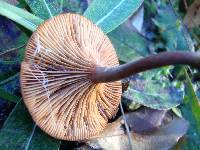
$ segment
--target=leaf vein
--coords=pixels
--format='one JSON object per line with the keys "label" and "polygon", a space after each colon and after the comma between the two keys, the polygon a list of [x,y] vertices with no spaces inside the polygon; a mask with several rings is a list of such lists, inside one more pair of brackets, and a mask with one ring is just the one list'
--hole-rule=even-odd
{"label": "leaf vein", "polygon": [[108,11],[108,14],[103,17],[98,21],[97,20],[96,25],[98,25],[111,15],[116,9],[120,7],[125,0],[121,0],[123,1],[119,1],[121,2],[115,6],[109,13]]}

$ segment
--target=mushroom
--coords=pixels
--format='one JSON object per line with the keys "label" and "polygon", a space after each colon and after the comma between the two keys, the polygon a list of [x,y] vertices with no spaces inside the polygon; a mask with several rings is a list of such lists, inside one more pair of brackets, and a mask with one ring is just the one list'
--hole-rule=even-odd
{"label": "mushroom", "polygon": [[115,114],[118,107],[121,96],[121,82],[117,81],[106,83],[96,83],[90,79],[95,73],[95,67],[112,67],[120,65],[115,51],[108,37],[94,24],[83,16],[67,13],[69,14],[61,14],[46,21],[38,27],[29,40],[26,49],[25,58],[21,66],[21,72],[20,76],[21,80],[21,88],[24,102],[33,119],[40,128],[53,137],[64,140],[82,140],[87,139],[100,133],[106,126],[109,120]]}
{"label": "mushroom", "polygon": [[108,37],[93,23],[84,17],[76,14],[61,14],[46,21],[41,25],[37,29],[30,38],[26,48],[25,58],[21,66],[21,73],[20,77],[22,93],[24,101],[33,119],[40,128],[50,135],[56,138],[66,140],[81,140],[88,139],[99,134],[106,126],[109,120],[117,111],[122,92],[120,79],[147,70],[164,66],[180,64],[185,65],[190,65],[200,69],[200,52],[164,52],[146,57],[120,66],[114,49]]}

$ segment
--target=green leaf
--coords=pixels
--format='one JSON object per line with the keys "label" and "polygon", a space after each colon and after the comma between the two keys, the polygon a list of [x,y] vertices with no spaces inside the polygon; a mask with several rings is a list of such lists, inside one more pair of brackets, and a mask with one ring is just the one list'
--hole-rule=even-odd
{"label": "green leaf", "polygon": [[33,121],[27,111],[22,102],[19,102],[15,107],[12,112],[9,116],[0,132],[0,149],[3,150],[32,150],[30,149],[39,150],[58,150],[61,142],[49,136],[39,129]]}
{"label": "green leaf", "polygon": [[62,8],[60,10],[63,12],[72,12],[80,14],[83,14],[85,11],[88,5],[88,4],[87,0],[72,0],[74,1],[70,0],[66,1],[67,0],[59,0],[61,4],[61,1],[63,1],[63,4],[59,6]]}
{"label": "green leaf", "polygon": [[199,150],[200,148],[200,103],[198,98],[193,87],[191,80],[188,75],[186,69],[185,72],[186,79],[185,84],[185,88],[186,94],[185,96],[183,105],[181,105],[181,110],[184,118],[186,118],[190,123],[190,127],[187,133],[186,138],[184,145],[182,145],[181,149],[186,150]]}
{"label": "green leaf", "polygon": [[60,11],[56,8],[59,6],[56,0],[36,0],[38,1],[32,0],[26,0],[27,3],[33,12],[37,15],[43,19],[46,19],[44,20],[51,18],[51,17],[56,15],[59,14]]}
{"label": "green leaf", "polygon": [[17,73],[12,76],[11,76],[4,80],[0,82],[0,86],[5,84],[13,80],[14,80],[14,79],[19,77],[19,72]]}
{"label": "green leaf", "polygon": [[135,104],[135,102],[154,109],[163,110],[167,110],[179,105],[181,103],[183,96],[183,91],[178,90],[168,79],[168,77],[164,77],[163,75],[159,73],[161,69],[158,69],[154,70],[148,71],[133,77],[132,78],[129,85],[128,90],[123,93],[123,97],[132,100]]}
{"label": "green leaf", "polygon": [[21,93],[20,87],[19,76],[19,72],[15,74],[0,82],[0,88],[4,89],[5,91],[15,95],[19,95],[20,91]]}
{"label": "green leaf", "polygon": [[43,21],[43,20],[24,10],[9,4],[2,1],[0,1],[0,15],[4,16],[18,23],[23,26],[32,31],[35,31],[38,25],[40,25]]}
{"label": "green leaf", "polygon": [[84,14],[84,16],[91,20],[93,22],[97,25],[106,33],[107,33],[113,30],[118,26],[121,24],[130,16],[140,7],[143,2],[143,0],[94,0],[90,6],[88,8]]}
{"label": "green leaf", "polygon": [[132,31],[123,24],[111,32],[107,34],[109,38],[113,44],[116,50],[118,56],[121,61],[126,62],[132,61],[142,57],[142,56],[146,56],[149,55],[148,48],[147,49],[148,42],[142,37],[137,33]]}
{"label": "green leaf", "polygon": [[31,9],[35,14],[41,18],[46,20],[47,19],[52,18],[50,17],[55,16],[63,12],[64,11],[71,12],[75,12],[81,14],[84,12],[84,7],[82,6],[85,6],[84,2],[79,0],[68,1],[66,0],[26,0],[27,3]]}
{"label": "green leaf", "polygon": [[18,60],[8,61],[7,60],[5,61],[0,60],[0,64],[11,65],[17,64],[19,61]]}
{"label": "green leaf", "polygon": [[[23,30],[26,29],[21,26],[18,27],[17,23],[14,22],[9,19],[2,16],[0,16],[1,25],[0,28],[0,40],[1,38],[0,45],[0,64],[2,64],[2,68],[0,68],[0,76],[3,74],[7,74],[7,70],[13,66],[14,66],[14,61],[16,61],[15,66],[19,65],[19,57],[22,58],[24,51],[25,48],[24,48],[28,40],[28,37],[25,32],[21,31]],[[13,65],[7,65],[10,64],[13,63]],[[4,71],[1,70],[3,69]],[[21,28],[23,29],[20,29]]]}
{"label": "green leaf", "polygon": [[0,29],[0,66],[0,82],[17,73],[18,71],[19,73],[20,65],[20,61],[19,57],[21,58],[25,48],[24,48],[26,43],[28,39],[28,37],[17,27],[16,23],[15,23],[8,19],[2,16],[0,16],[0,20],[1,24]]}
{"label": "green leaf", "polygon": [[13,63],[12,65],[10,61],[8,65],[7,63],[9,62],[1,61],[0,59],[0,67],[1,65],[0,70],[0,85],[2,85],[2,83],[6,83],[11,76],[14,76],[18,71],[19,73],[19,68],[18,64],[19,66],[19,61],[17,62],[11,62]]}
{"label": "green leaf", "polygon": [[[185,51],[190,50],[194,50],[194,48],[193,43],[190,36],[183,25],[182,26],[181,20],[179,20],[170,5],[165,3],[166,2],[161,2],[158,6],[157,14],[156,14],[154,19],[153,20],[154,24],[159,28],[159,31],[163,39],[163,42],[166,44],[167,50],[173,51],[180,50]],[[178,26],[177,27],[177,22],[180,25]]]}
{"label": "green leaf", "polygon": [[20,102],[20,98],[8,92],[1,88],[0,89],[0,98],[2,98],[2,99],[17,103],[19,100]]}
{"label": "green leaf", "polygon": [[28,37],[17,27],[16,23],[15,23],[8,19],[2,16],[0,16],[1,25],[0,28],[0,40],[1,38],[0,45],[0,59],[3,58],[5,61],[4,56],[2,58],[1,56],[5,54],[6,53],[12,53],[17,51],[24,46],[28,39]]}
{"label": "green leaf", "polygon": [[[168,78],[169,72],[170,67],[166,67],[142,73],[136,76],[132,77],[127,92],[126,90],[123,94],[124,101],[126,99],[128,104],[129,104],[128,108],[133,104],[138,103],[154,109],[169,109],[179,105],[182,99],[183,92],[171,84]],[[108,35],[112,42],[121,61],[126,62],[133,61],[143,57],[149,55],[149,51],[147,46],[148,44],[147,40],[140,36],[139,34],[129,30],[124,23],[116,29],[109,33]]]}

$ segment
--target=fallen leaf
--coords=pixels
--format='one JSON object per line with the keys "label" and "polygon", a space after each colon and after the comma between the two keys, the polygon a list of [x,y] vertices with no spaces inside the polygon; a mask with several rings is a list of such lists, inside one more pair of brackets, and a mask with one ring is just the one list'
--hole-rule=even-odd
{"label": "fallen leaf", "polygon": [[161,126],[163,122],[166,117],[167,110],[159,110],[147,108],[141,108],[140,110],[135,112],[131,114],[126,115],[126,119],[127,123],[132,131],[135,133],[141,134],[145,134],[150,132],[155,131]]}
{"label": "fallen leaf", "polygon": [[200,2],[199,0],[195,0],[192,4],[188,9],[186,16],[185,14],[184,22],[187,26],[189,28],[198,27],[200,24]]}
{"label": "fallen leaf", "polygon": [[[138,114],[133,112],[125,115],[128,124],[131,131],[131,141],[134,149],[137,150],[166,150],[172,148],[182,136],[186,133],[188,126],[188,122],[183,119],[174,118],[174,119],[169,122],[161,124],[160,125],[160,121],[164,119],[162,115],[166,112],[162,111],[154,110],[147,110],[146,114],[141,115],[142,111]],[[122,118],[119,118],[118,120],[108,125],[108,126],[104,131],[102,134],[97,137],[86,142],[89,146],[96,149],[113,150],[128,150],[131,148],[130,147],[127,135],[124,128],[124,122]],[[142,135],[135,130],[140,128],[146,131]],[[144,128],[147,124],[151,124],[150,128]],[[148,118],[148,116],[152,116],[151,115],[155,116],[152,118]],[[152,127],[157,127],[157,128],[152,130]],[[154,126],[154,125],[157,121],[158,124]],[[155,117],[161,115],[162,117]],[[148,129],[149,132],[147,132],[147,129]]]}

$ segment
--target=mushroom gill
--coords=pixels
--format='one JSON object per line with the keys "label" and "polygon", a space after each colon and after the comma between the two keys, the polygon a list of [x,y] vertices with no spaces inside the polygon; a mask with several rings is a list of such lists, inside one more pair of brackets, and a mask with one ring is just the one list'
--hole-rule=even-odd
{"label": "mushroom gill", "polygon": [[21,66],[21,87],[24,101],[33,119],[40,128],[50,135],[56,138],[66,140],[82,140],[87,139],[98,134],[106,127],[108,120],[115,114],[118,107],[121,96],[121,82],[118,81],[106,83],[95,83],[90,79],[96,67],[107,67],[118,66],[119,64],[115,51],[108,37],[93,23],[84,17],[76,14],[62,14],[46,21],[41,25],[37,29],[32,35],[27,45],[26,49],[25,58]]}

